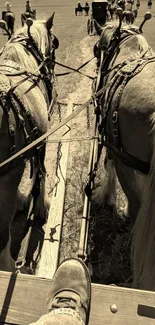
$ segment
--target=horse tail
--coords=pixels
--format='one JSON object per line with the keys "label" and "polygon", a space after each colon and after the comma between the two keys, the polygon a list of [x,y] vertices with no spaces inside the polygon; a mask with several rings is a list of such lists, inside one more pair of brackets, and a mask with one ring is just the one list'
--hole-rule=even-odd
{"label": "horse tail", "polygon": [[145,187],[143,191],[142,203],[137,217],[133,231],[132,242],[133,271],[134,281],[133,286],[140,289],[155,290],[155,112],[151,117],[153,127],[152,128],[151,137],[152,155],[149,173],[147,177]]}

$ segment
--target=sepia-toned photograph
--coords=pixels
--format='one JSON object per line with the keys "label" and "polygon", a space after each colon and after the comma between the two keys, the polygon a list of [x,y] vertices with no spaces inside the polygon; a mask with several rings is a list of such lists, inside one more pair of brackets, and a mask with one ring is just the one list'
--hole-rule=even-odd
{"label": "sepia-toned photograph", "polygon": [[155,325],[155,74],[155,0],[25,0],[4,1],[0,0],[0,325]]}

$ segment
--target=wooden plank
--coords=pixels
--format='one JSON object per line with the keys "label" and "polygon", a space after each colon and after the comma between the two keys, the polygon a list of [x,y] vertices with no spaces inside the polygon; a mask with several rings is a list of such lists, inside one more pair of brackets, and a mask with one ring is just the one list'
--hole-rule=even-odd
{"label": "wooden plank", "polygon": [[42,279],[38,279],[37,277],[28,275],[17,274],[12,274],[9,272],[0,272],[0,322],[4,322],[4,321],[16,324],[27,324],[39,318],[43,312],[44,314],[45,312],[48,299],[49,290],[48,285],[50,288],[51,281],[46,280],[46,282]]}
{"label": "wooden plank", "polygon": [[[61,150],[61,158],[59,162],[59,169],[58,167],[56,182],[59,178],[59,182],[57,186],[56,191],[54,190],[52,196],[48,219],[46,226],[46,230],[45,233],[43,246],[41,254],[41,259],[39,265],[38,271],[36,271],[36,276],[52,279],[54,273],[58,265],[60,241],[61,239],[61,234],[63,219],[63,214],[65,195],[65,188],[67,169],[69,150],[70,142],[65,142],[67,143],[62,143]],[[68,103],[67,109],[66,116],[70,115],[72,112],[73,104],[71,100]],[[69,139],[71,131],[69,131],[63,137],[63,139]],[[50,235],[51,231],[54,231],[52,238]],[[72,125],[69,121],[68,126]]]}
{"label": "wooden plank", "polygon": [[[93,285],[92,296],[92,305],[91,310],[90,325],[126,325],[151,325],[155,324],[155,292],[143,291],[117,287],[111,286],[102,286],[97,284]],[[116,313],[111,312],[111,305],[116,305],[117,309]]]}
{"label": "wooden plank", "polygon": [[[92,284],[92,299],[90,319],[89,325],[151,325],[155,324],[155,292],[142,291],[111,286]],[[9,272],[0,272],[0,322],[5,322],[24,325],[35,321],[46,312],[46,308],[50,295],[50,291],[52,284],[52,280],[44,279],[30,275],[21,275],[23,274],[13,275]],[[117,307],[117,312],[112,314],[110,307],[115,304]]]}

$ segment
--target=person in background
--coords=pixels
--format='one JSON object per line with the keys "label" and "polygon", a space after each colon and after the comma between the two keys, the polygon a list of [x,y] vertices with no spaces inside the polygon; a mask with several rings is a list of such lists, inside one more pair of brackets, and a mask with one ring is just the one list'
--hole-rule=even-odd
{"label": "person in background", "polygon": [[89,4],[86,0],[85,7],[85,12],[86,16],[88,16],[90,7],[89,8]]}
{"label": "person in background", "polygon": [[30,12],[31,14],[32,11],[31,4],[29,0],[27,0],[26,3],[26,12]]}
{"label": "person in background", "polygon": [[148,0],[147,6],[148,4],[148,9],[151,9],[152,7],[152,0]]}
{"label": "person in background", "polygon": [[11,10],[12,4],[10,2],[6,2],[5,4],[6,12],[11,12]]}
{"label": "person in background", "polygon": [[132,11],[133,1],[131,0],[126,0],[125,3],[125,11]]}
{"label": "person in background", "polygon": [[125,0],[117,0],[116,5],[122,8],[123,12],[125,9]]}
{"label": "person in background", "polygon": [[78,9],[81,9],[82,7],[80,1],[79,1],[77,5]]}
{"label": "person in background", "polygon": [[140,0],[137,0],[136,7],[138,10],[140,6]]}

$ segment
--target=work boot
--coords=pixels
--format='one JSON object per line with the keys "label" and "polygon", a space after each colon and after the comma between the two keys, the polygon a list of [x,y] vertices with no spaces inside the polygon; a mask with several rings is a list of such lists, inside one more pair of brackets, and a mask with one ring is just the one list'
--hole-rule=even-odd
{"label": "work boot", "polygon": [[89,272],[84,262],[77,258],[70,258],[72,259],[67,259],[62,262],[59,266],[53,278],[52,287],[50,296],[51,298],[49,306],[49,312],[56,312],[61,308],[64,312],[68,313],[68,309],[73,313],[77,313],[85,324],[87,325],[89,320],[90,307],[91,293],[91,280]]}

